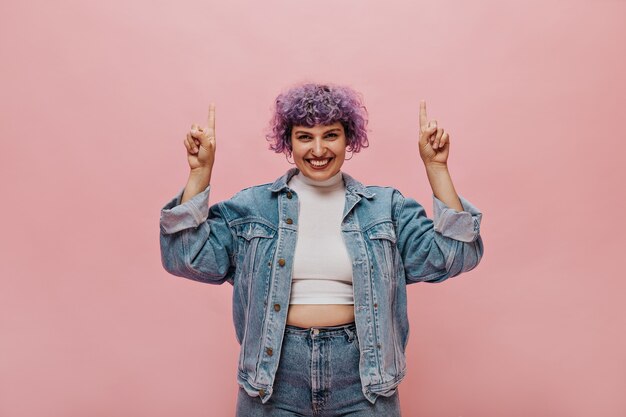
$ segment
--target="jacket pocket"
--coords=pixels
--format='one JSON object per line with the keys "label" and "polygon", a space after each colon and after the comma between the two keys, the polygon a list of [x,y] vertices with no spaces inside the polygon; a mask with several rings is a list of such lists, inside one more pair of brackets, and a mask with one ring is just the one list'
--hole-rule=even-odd
{"label": "jacket pocket", "polygon": [[248,276],[254,272],[259,262],[257,258],[257,249],[260,243],[265,239],[270,239],[275,236],[276,230],[266,224],[258,222],[246,222],[233,226],[235,234],[237,237],[237,260],[240,271],[239,277]]}
{"label": "jacket pocket", "polygon": [[394,255],[396,246],[397,239],[395,229],[392,221],[385,221],[376,224],[366,229],[365,233],[370,243],[374,263],[373,267],[374,271],[380,274],[387,280],[395,280],[395,259]]}

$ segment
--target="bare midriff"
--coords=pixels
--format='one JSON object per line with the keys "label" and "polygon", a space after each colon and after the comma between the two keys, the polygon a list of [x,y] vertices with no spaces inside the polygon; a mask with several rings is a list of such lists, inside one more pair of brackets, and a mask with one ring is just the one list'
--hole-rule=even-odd
{"label": "bare midriff", "polygon": [[339,325],[349,323],[354,321],[354,305],[350,304],[291,304],[288,311],[287,324],[300,327],[331,326]]}

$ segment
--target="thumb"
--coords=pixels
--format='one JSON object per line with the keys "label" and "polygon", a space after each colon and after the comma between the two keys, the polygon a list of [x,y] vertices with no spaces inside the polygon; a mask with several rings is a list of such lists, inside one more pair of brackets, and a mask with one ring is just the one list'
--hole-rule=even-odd
{"label": "thumb", "polygon": [[205,147],[206,148],[208,147],[211,140],[211,139],[215,139],[209,136],[209,134],[206,129],[202,127],[198,127],[197,133],[198,133],[196,137],[200,142],[201,146]]}
{"label": "thumb", "polygon": [[423,133],[422,137],[426,140],[428,140],[436,131],[438,126],[430,124],[423,132]]}

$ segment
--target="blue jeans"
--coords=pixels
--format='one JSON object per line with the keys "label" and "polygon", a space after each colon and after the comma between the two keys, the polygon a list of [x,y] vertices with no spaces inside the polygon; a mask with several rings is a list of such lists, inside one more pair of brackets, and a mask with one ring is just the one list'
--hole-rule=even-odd
{"label": "blue jeans", "polygon": [[346,416],[362,417],[371,416],[400,417],[399,390],[390,397],[378,396],[374,405],[368,401],[362,392],[359,370],[359,350],[355,322],[336,326],[304,328],[286,325],[278,368],[274,382],[272,396],[264,405],[258,396],[252,397],[240,386],[238,395],[236,417],[245,417],[270,416],[274,417],[291,416],[313,416],[317,417]]}

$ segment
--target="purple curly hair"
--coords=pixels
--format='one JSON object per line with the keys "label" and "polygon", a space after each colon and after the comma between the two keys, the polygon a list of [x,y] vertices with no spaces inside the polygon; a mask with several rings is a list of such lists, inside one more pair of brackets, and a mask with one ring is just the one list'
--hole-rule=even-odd
{"label": "purple curly hair", "polygon": [[369,146],[367,135],[367,109],[363,104],[359,93],[348,87],[328,84],[304,83],[291,88],[280,94],[275,101],[274,113],[270,123],[270,133],[266,135],[266,140],[270,142],[269,148],[277,153],[284,153],[290,156],[292,151],[291,138],[292,126],[297,125],[311,127],[318,125],[330,125],[336,122],[341,122],[345,131],[348,151],[358,153],[361,149]]}

